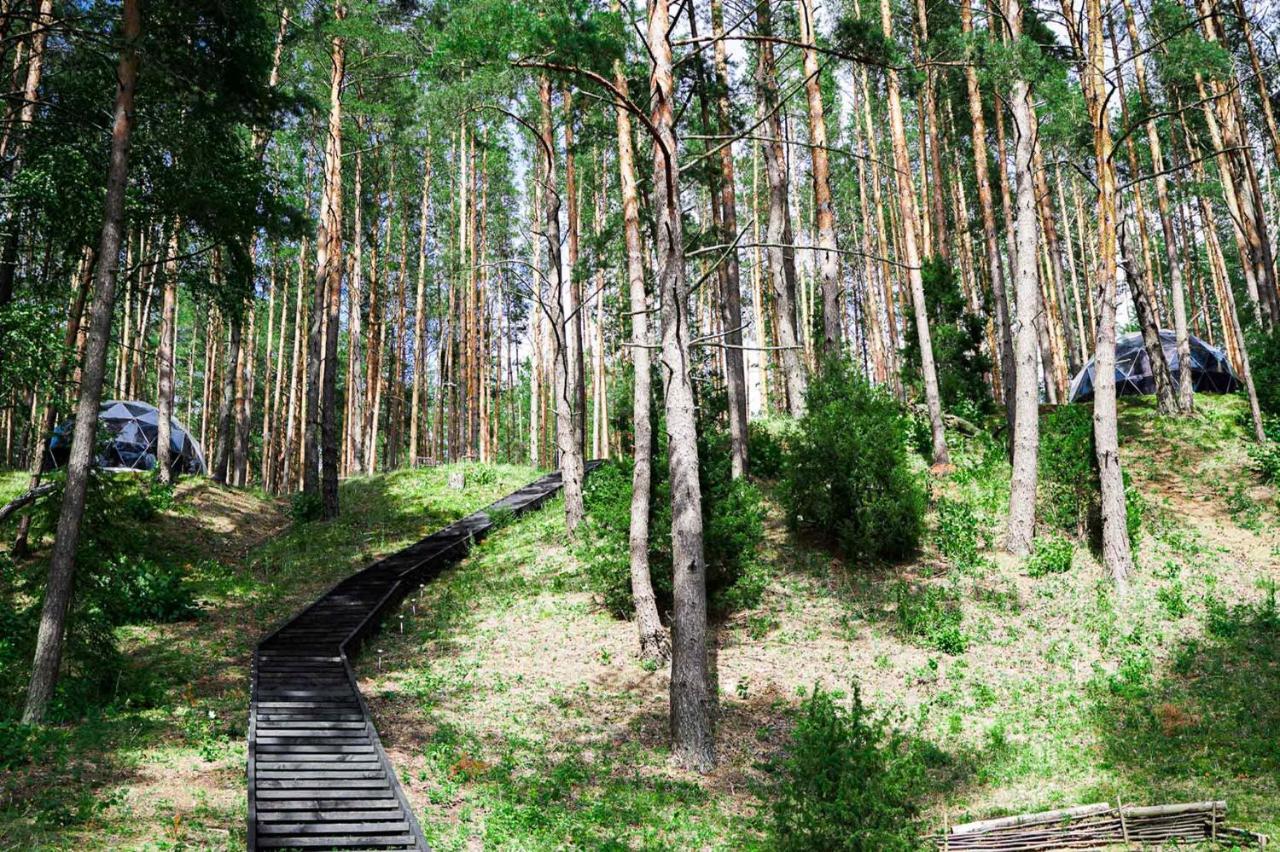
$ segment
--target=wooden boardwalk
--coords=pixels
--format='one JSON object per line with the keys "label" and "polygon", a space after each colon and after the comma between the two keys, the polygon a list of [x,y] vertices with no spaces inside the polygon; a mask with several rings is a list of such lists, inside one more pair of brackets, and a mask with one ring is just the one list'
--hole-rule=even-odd
{"label": "wooden boardwalk", "polygon": [[260,642],[253,658],[248,750],[248,848],[428,849],[425,838],[384,751],[358,688],[349,658],[385,615],[410,592],[468,553],[471,544],[492,529],[494,514],[519,514],[538,507],[562,486],[558,473],[545,476],[485,508],[348,577]]}

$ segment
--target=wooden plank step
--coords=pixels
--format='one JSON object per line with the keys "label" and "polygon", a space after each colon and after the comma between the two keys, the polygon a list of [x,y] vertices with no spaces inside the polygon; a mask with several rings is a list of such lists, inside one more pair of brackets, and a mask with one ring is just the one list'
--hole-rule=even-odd
{"label": "wooden plank step", "polygon": [[380,821],[398,820],[403,817],[402,811],[398,808],[379,810],[313,810],[273,811],[259,814],[259,826],[265,823],[302,821],[311,822],[337,822],[361,820]]}
{"label": "wooden plank step", "polygon": [[409,823],[402,819],[397,821],[360,822],[331,822],[327,821],[311,822],[268,822],[261,824],[259,831],[265,834],[354,834],[358,835],[375,834],[404,833],[409,832]]}
{"label": "wooden plank step", "polygon": [[258,802],[259,813],[270,813],[304,810],[338,811],[343,810],[371,810],[402,809],[399,800],[393,797],[358,799],[309,798],[301,794],[292,799],[264,799]]}
{"label": "wooden plank step", "polygon": [[411,833],[403,835],[371,836],[325,836],[287,835],[263,837],[258,839],[258,846],[265,848],[293,848],[318,847],[331,849],[338,848],[367,848],[371,847],[392,848],[415,848],[416,842]]}

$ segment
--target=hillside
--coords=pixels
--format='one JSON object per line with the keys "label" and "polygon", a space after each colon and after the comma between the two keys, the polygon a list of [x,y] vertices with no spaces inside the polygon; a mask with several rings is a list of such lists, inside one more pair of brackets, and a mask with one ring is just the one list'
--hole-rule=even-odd
{"label": "hillside", "polygon": [[[1123,452],[1144,516],[1132,595],[1119,602],[1095,560],[1079,546],[1070,572],[1032,578],[1023,563],[990,549],[1007,493],[1008,465],[980,441],[962,445],[955,474],[933,495],[935,505],[968,506],[979,546],[976,560],[942,555],[964,528],[952,509],[931,512],[928,546],[908,564],[875,568],[847,564],[789,533],[767,482],[766,591],[760,604],[714,624],[721,765],[708,777],[677,770],[667,761],[667,673],[638,664],[632,623],[610,617],[588,591],[582,568],[565,539],[560,504],[498,530],[469,558],[410,598],[360,658],[358,670],[385,745],[436,849],[594,847],[616,841],[633,848],[735,848],[760,844],[773,778],[803,696],[816,685],[847,695],[857,682],[865,699],[923,746],[929,770],[921,826],[1100,800],[1146,803],[1227,798],[1234,823],[1280,834],[1280,755],[1273,697],[1280,688],[1276,494],[1250,470],[1238,399],[1199,398],[1202,416],[1186,424],[1154,419],[1146,402],[1122,405]],[[533,478],[526,468],[467,466],[465,491],[449,490],[446,467],[344,482],[344,516],[335,524],[290,522],[287,503],[199,482],[182,485],[169,508],[135,527],[147,559],[180,565],[200,604],[195,618],[118,629],[126,665],[107,705],[5,747],[0,832],[4,848],[240,848],[244,835],[244,755],[248,656],[256,638],[344,574]]]}

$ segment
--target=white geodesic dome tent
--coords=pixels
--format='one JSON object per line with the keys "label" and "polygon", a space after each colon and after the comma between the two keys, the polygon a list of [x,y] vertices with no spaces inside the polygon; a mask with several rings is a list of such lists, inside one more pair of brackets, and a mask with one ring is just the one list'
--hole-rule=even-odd
{"label": "white geodesic dome tent", "polygon": [[[144,402],[111,400],[101,403],[99,414],[99,427],[108,433],[108,438],[99,445],[96,460],[101,469],[116,471],[149,471],[156,467],[160,415],[156,407]],[[170,455],[173,472],[180,474],[203,474],[207,472],[204,457],[199,444],[176,419],[171,417]],[[61,424],[55,429],[45,453],[43,466],[46,471],[62,469],[69,459],[75,421],[73,417]]]}

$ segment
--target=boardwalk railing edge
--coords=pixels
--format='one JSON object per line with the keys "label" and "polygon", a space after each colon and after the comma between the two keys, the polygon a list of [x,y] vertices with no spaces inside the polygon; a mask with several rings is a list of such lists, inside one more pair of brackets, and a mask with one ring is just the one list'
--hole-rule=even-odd
{"label": "boardwalk railing edge", "polygon": [[[456,521],[401,550],[388,555],[341,579],[304,608],[286,619],[257,643],[252,660],[247,753],[248,849],[258,850],[258,818],[256,772],[257,729],[260,658],[261,649],[286,628],[306,615],[353,579],[375,570],[432,540],[457,536],[457,540],[400,570],[383,595],[360,622],[338,643],[338,656],[355,697],[378,762],[386,774],[390,787],[406,816],[410,833],[421,850],[430,850],[412,807],[406,797],[380,739],[365,700],[359,689],[350,657],[357,653],[367,636],[375,630],[386,613],[445,567],[465,557],[474,543],[485,537],[493,528],[492,512],[523,492],[538,489],[528,501],[511,508],[516,516],[538,509],[561,488],[560,474],[554,471],[477,511]],[[586,474],[598,467],[601,462],[593,461],[586,465]]]}

